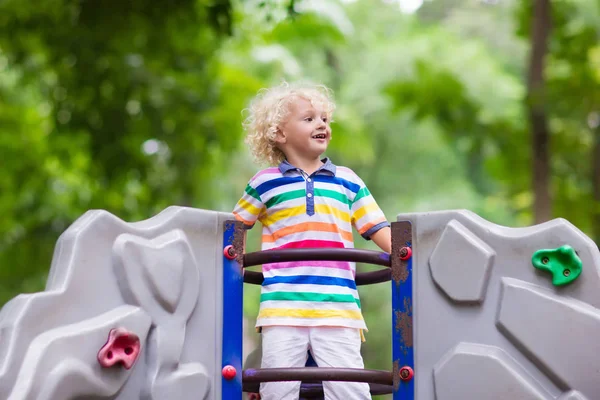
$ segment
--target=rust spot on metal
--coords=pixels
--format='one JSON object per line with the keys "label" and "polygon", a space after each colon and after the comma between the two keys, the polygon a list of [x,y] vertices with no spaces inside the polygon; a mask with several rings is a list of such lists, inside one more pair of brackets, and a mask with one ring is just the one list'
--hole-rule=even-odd
{"label": "rust spot on metal", "polygon": [[392,270],[391,277],[393,281],[397,284],[399,284],[401,281],[401,276],[400,269],[398,268],[393,268]]}
{"label": "rust spot on metal", "polygon": [[408,311],[412,313],[412,302],[410,297],[405,297],[403,301],[404,308],[408,310]]}
{"label": "rust spot on metal", "polygon": [[234,233],[233,240],[232,244],[236,254],[236,260],[242,267],[243,263],[243,259],[245,248],[246,231],[242,223],[236,220],[235,224],[235,228]]}
{"label": "rust spot on metal", "polygon": [[239,221],[230,220],[225,222],[225,230],[229,229],[233,224],[234,233],[232,238],[229,243],[223,243],[224,247],[231,244],[236,255],[236,261],[241,265],[243,265],[243,259],[245,247],[246,232],[243,223]]}
{"label": "rust spot on metal", "polygon": [[398,278],[399,276],[399,282],[402,283],[406,281],[408,277],[408,273],[407,262],[405,261],[401,261]]}
{"label": "rust spot on metal", "polygon": [[395,313],[396,319],[395,330],[400,334],[402,347],[409,348],[413,347],[413,335],[412,312],[412,305],[411,301],[409,297],[404,297],[404,311],[398,311]]}
{"label": "rust spot on metal", "polygon": [[393,385],[394,391],[397,391],[399,387],[400,381],[399,369],[400,370],[399,360],[395,360],[393,364],[393,369],[392,373],[393,379]]}
{"label": "rust spot on metal", "polygon": [[392,272],[391,273],[392,280],[397,284],[404,283],[407,279],[409,274],[408,269],[408,260],[401,260],[402,252],[403,250],[412,239],[412,231],[410,223],[402,222],[395,222],[391,224],[392,234],[392,242],[391,265]]}

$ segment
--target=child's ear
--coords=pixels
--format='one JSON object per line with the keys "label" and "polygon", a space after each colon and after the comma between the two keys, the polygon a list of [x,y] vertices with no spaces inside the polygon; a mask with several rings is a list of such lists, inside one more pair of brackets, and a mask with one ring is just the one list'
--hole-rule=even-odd
{"label": "child's ear", "polygon": [[278,144],[282,144],[286,143],[286,136],[284,132],[279,128],[278,128],[276,132],[275,141]]}

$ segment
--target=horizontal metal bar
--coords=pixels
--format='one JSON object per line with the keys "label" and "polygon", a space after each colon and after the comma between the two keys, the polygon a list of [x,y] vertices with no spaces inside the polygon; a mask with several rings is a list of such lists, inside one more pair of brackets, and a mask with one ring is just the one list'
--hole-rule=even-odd
{"label": "horizontal metal bar", "polygon": [[[300,390],[300,398],[310,399],[311,398],[315,398],[322,399],[324,395],[322,383],[302,383]],[[371,396],[380,395],[391,394],[393,390],[393,385],[387,385],[370,383],[369,383]],[[247,393],[259,393],[260,387],[260,383],[243,383],[243,391]]]}
{"label": "horizontal metal bar", "polygon": [[300,368],[280,368],[250,369],[244,370],[242,374],[242,383],[249,383],[271,382],[288,381],[301,381],[307,383],[316,383],[324,381],[333,381],[356,382],[375,383],[387,385],[392,385],[392,372],[388,371],[347,368],[302,367]]}
{"label": "horizontal metal bar", "polygon": [[269,250],[247,253],[243,255],[243,268],[247,267],[271,263],[297,261],[337,261],[360,262],[391,267],[390,255],[384,252],[347,248],[301,248],[299,249],[289,249]]}
{"label": "horizontal metal bar", "polygon": [[245,270],[244,273],[243,277],[244,283],[246,283],[258,285],[262,285],[264,278],[263,274],[261,272],[251,271]]}
{"label": "horizontal metal bar", "polygon": [[[375,271],[356,274],[355,281],[357,286],[374,284],[384,282],[391,281],[391,269],[387,268]],[[244,270],[244,282],[249,284],[262,285],[264,278],[262,272]]]}
{"label": "horizontal metal bar", "polygon": [[362,273],[357,273],[355,277],[356,286],[375,284],[383,282],[387,282],[391,280],[391,269],[386,268],[375,271]]}

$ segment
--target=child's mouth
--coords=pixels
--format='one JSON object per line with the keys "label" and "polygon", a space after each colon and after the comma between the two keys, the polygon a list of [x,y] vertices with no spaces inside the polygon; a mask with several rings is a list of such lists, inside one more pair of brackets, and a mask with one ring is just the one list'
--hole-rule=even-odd
{"label": "child's mouth", "polygon": [[316,134],[318,135],[313,135],[312,138],[315,139],[326,139],[326,134]]}

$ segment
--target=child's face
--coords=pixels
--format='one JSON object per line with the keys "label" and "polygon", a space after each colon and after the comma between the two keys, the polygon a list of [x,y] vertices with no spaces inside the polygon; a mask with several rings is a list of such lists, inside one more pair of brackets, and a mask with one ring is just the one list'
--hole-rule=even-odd
{"label": "child's face", "polygon": [[288,158],[314,159],[320,157],[326,150],[331,138],[331,133],[330,122],[325,111],[321,109],[318,105],[313,106],[310,101],[298,96],[290,105],[290,111],[285,121],[281,124],[280,129],[276,140],[281,150],[285,153]]}

